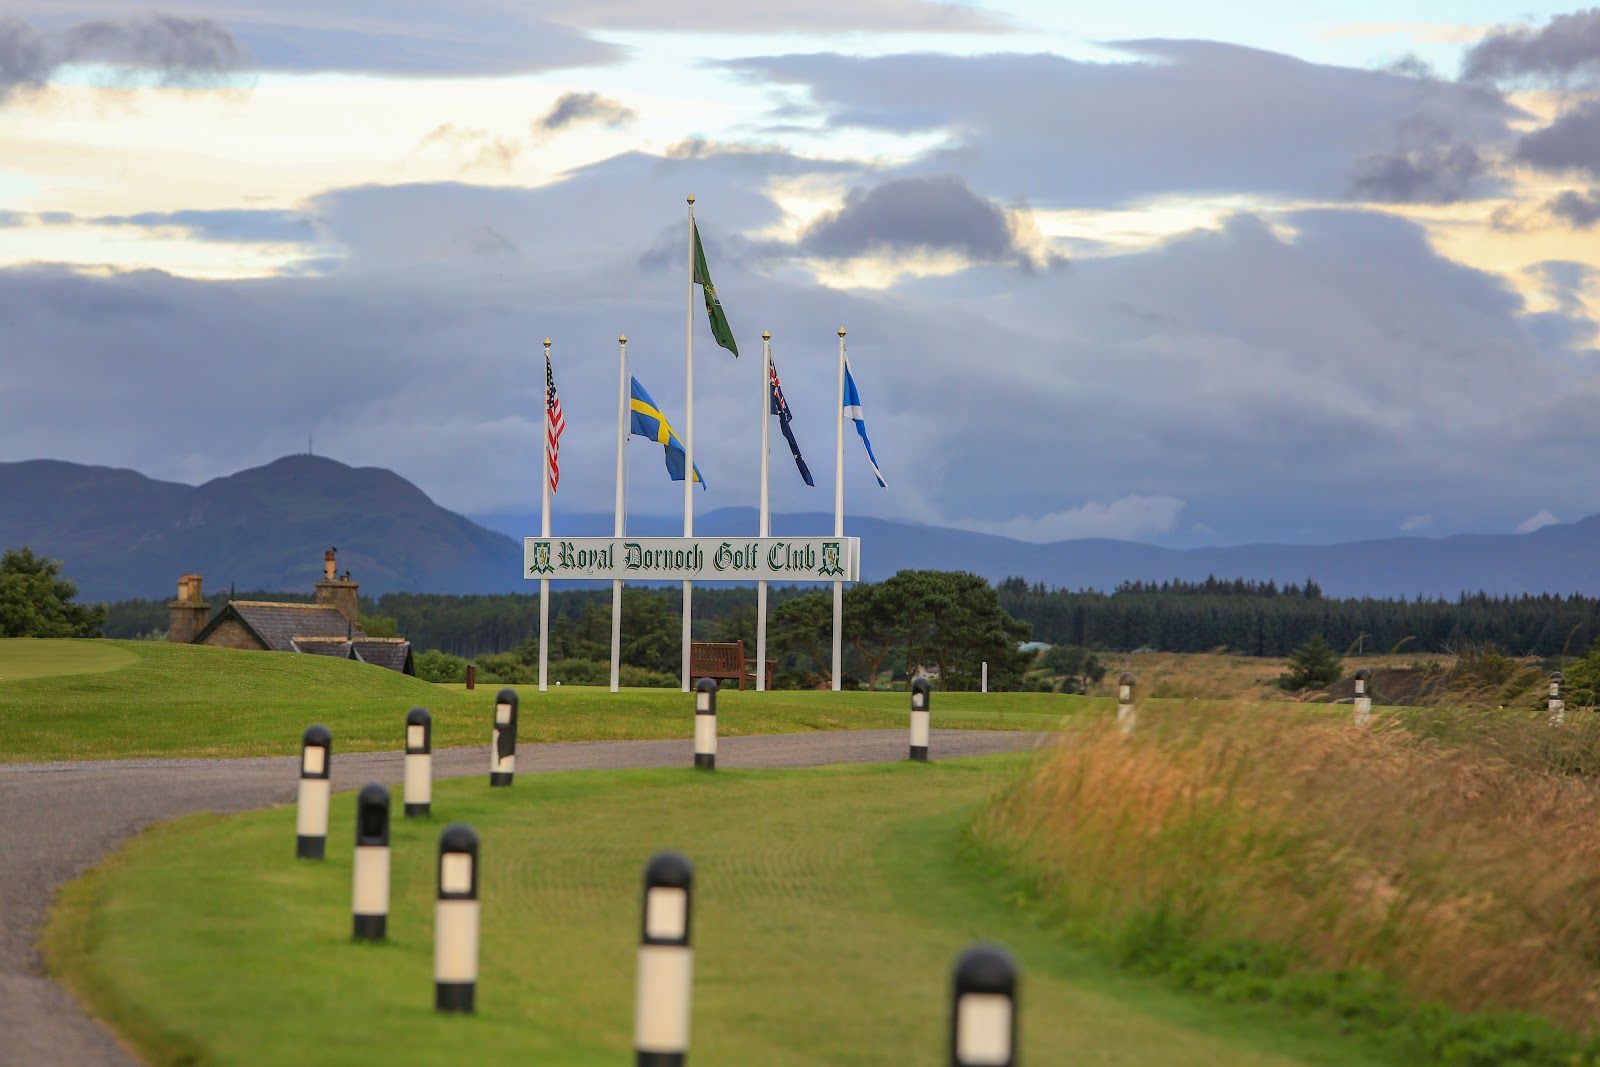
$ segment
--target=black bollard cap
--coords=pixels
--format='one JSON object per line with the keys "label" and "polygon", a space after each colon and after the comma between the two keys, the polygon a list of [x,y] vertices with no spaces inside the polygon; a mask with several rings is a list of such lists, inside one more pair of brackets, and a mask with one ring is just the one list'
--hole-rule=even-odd
{"label": "black bollard cap", "polygon": [[663,850],[651,856],[644,871],[641,922],[641,944],[686,945],[690,944],[693,867],[687,856],[675,850]]}
{"label": "black bollard cap", "polygon": [[930,704],[931,690],[931,684],[927,677],[917,677],[911,682],[912,705],[913,710],[927,710]]}
{"label": "black bollard cap", "polygon": [[[431,715],[425,708],[418,706],[409,710],[406,717],[406,738],[405,751],[410,754],[431,752]],[[412,727],[421,727],[420,742],[414,743]]]}
{"label": "black bollard cap", "polygon": [[1119,685],[1128,686],[1132,686],[1136,684],[1136,677],[1132,672],[1121,672],[1119,679]]}
{"label": "black bollard cap", "polygon": [[388,846],[390,842],[390,793],[382,784],[370,783],[362,788],[357,799],[356,846]]}
{"label": "black bollard cap", "polygon": [[1355,679],[1362,681],[1368,681],[1371,677],[1371,670],[1365,667],[1361,667],[1354,674]]}
{"label": "black bollard cap", "polygon": [[1552,682],[1560,683],[1564,682],[1564,675],[1562,671],[1556,670],[1551,673],[1550,677]]}
{"label": "black bollard cap", "polygon": [[[331,777],[331,734],[325,726],[315,724],[305,730],[302,739],[302,757],[300,777],[312,779],[327,779]],[[320,749],[320,753],[309,753],[313,749]]]}
{"label": "black bollard cap", "polygon": [[696,709],[697,713],[715,714],[718,685],[714,679],[707,677],[700,679],[696,686]]}
{"label": "black bollard cap", "polygon": [[[1016,1003],[1018,980],[1018,967],[1010,952],[998,944],[980,943],[967,948],[958,958],[953,972],[950,1032],[950,1063],[959,1067],[971,1063],[1010,1065],[1016,1063],[1017,1023]],[[962,1054],[962,999],[969,996],[999,996],[1010,1002],[1009,1018],[1000,1025],[1009,1027],[1004,1049],[991,1047],[984,1050],[982,1059]],[[974,1034],[967,1034],[967,1040],[984,1040]]]}
{"label": "black bollard cap", "polygon": [[479,837],[468,824],[454,823],[445,828],[440,834],[437,876],[437,899],[477,899],[479,884],[478,862],[479,858]]}

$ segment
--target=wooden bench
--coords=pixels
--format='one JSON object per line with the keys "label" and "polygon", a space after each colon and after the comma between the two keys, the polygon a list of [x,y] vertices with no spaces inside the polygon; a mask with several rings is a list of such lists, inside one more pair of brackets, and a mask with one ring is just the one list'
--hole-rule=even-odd
{"label": "wooden bench", "polygon": [[[691,643],[690,672],[692,679],[711,677],[721,683],[728,680],[736,680],[739,690],[743,690],[747,681],[754,685],[757,666],[755,659],[746,659],[744,641],[724,643],[701,642]],[[769,692],[772,687],[772,678],[775,661],[768,659],[765,665],[765,687]]]}

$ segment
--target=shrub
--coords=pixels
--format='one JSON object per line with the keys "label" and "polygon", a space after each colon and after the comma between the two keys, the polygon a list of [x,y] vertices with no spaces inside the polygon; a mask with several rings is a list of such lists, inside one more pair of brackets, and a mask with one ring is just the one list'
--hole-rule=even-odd
{"label": "shrub", "polygon": [[1281,688],[1292,691],[1323,688],[1338,680],[1342,671],[1340,658],[1333,651],[1321,634],[1315,634],[1300,646],[1289,656],[1288,671],[1279,678],[1278,683]]}

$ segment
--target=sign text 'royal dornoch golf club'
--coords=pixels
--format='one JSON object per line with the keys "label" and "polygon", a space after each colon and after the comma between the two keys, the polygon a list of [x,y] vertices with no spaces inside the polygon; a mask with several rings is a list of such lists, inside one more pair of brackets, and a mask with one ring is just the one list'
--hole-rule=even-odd
{"label": "sign text 'royal dornoch golf club'", "polygon": [[860,538],[729,538],[527,537],[524,543],[524,578],[553,579],[743,581],[859,581]]}

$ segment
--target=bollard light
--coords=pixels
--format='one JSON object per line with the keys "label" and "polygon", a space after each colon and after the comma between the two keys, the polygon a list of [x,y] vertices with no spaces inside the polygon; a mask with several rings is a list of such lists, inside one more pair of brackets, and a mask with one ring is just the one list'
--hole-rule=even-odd
{"label": "bollard light", "polygon": [[431,752],[431,714],[423,707],[413,707],[406,715],[403,801],[405,817],[428,816],[431,811],[432,761]]}
{"label": "bollard light", "polygon": [[319,724],[310,727],[303,733],[297,805],[296,858],[322,860],[325,855],[331,785],[331,735],[327,728]]}
{"label": "bollard light", "polygon": [[1017,1061],[1017,1002],[1018,968],[1011,954],[1002,945],[978,944],[961,953],[954,968],[950,1028],[950,1067],[1012,1067]]}
{"label": "bollard light", "polygon": [[1137,715],[1134,696],[1136,684],[1135,674],[1126,671],[1121,673],[1118,682],[1118,700],[1117,721],[1123,732],[1130,733],[1135,728]]}
{"label": "bollard light", "polygon": [[353,937],[358,940],[381,940],[385,939],[390,891],[390,793],[384,786],[375,783],[364,786],[358,795],[352,893]]}
{"label": "bollard light", "polygon": [[1558,725],[1564,723],[1564,673],[1558,670],[1550,674],[1549,691],[1547,702],[1547,709],[1553,724]]}
{"label": "bollard light", "polygon": [[466,824],[457,823],[449,826],[441,833],[438,846],[437,897],[435,917],[435,1007],[438,1012],[474,1012],[479,950],[479,839],[474,830]]}
{"label": "bollard light", "polygon": [[700,680],[696,685],[695,700],[694,767],[714,771],[717,746],[717,730],[716,709],[718,686],[715,680],[709,677]]}
{"label": "bollard light", "polygon": [[686,855],[668,849],[651,856],[644,873],[640,943],[637,972],[635,1028],[636,1067],[680,1067],[685,1063],[689,1044],[692,984],[692,950],[690,946],[693,866]]}
{"label": "bollard light", "polygon": [[492,740],[490,786],[498,787],[511,786],[514,773],[519,699],[515,690],[508,687],[500,690],[496,697]]}
{"label": "bollard light", "polygon": [[931,700],[931,685],[927,677],[918,677],[911,682],[910,738],[909,760],[924,762],[928,761],[930,726]]}
{"label": "bollard light", "polygon": [[1370,686],[1371,672],[1368,668],[1362,667],[1355,672],[1354,679],[1354,718],[1357,725],[1366,725],[1371,721],[1372,703]]}

